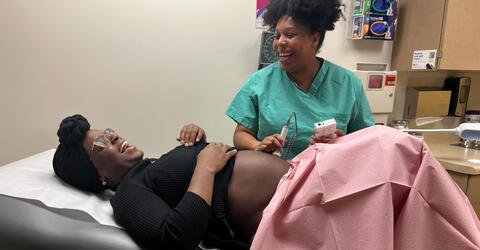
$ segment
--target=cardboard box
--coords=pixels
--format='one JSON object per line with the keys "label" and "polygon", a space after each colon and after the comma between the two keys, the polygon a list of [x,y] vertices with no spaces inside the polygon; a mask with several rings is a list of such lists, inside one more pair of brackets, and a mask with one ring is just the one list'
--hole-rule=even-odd
{"label": "cardboard box", "polygon": [[451,91],[447,90],[427,88],[407,88],[406,95],[404,113],[404,118],[412,118],[430,116],[444,116],[448,115],[449,106],[450,102]]}

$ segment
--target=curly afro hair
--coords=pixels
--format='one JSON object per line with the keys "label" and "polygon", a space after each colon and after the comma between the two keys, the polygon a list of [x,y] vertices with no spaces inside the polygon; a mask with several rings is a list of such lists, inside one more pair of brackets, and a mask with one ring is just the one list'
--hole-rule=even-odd
{"label": "curly afro hair", "polygon": [[263,22],[265,26],[268,26],[271,31],[274,31],[279,19],[284,16],[292,17],[294,21],[307,26],[312,34],[318,32],[320,35],[319,49],[323,41],[326,31],[334,30],[335,24],[343,15],[341,9],[343,5],[339,0],[270,0],[266,7],[263,17]]}

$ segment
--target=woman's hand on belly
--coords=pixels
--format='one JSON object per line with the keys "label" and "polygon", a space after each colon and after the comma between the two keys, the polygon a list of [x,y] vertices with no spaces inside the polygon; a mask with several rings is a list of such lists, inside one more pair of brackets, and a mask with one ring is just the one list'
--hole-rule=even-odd
{"label": "woman's hand on belly", "polygon": [[212,142],[202,150],[197,157],[197,163],[196,167],[205,168],[211,171],[215,174],[222,170],[226,163],[231,157],[237,153],[237,150],[235,149],[228,151],[231,147],[222,143]]}
{"label": "woman's hand on belly", "polygon": [[207,204],[211,205],[214,181],[215,174],[219,172],[224,167],[226,163],[232,156],[236,154],[237,150],[226,151],[231,147],[220,143],[213,142],[208,145],[198,154],[196,166],[188,188],[188,192],[189,191],[198,195],[204,199],[207,203]]}

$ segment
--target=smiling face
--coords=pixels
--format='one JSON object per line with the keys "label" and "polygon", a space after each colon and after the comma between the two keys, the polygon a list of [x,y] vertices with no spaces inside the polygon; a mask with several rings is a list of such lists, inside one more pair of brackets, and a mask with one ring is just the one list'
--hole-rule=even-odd
{"label": "smiling face", "polygon": [[319,33],[311,33],[307,26],[295,22],[293,18],[288,16],[282,16],[279,20],[275,28],[275,34],[273,43],[273,47],[276,52],[281,68],[290,74],[294,74],[306,69],[310,65],[316,61],[316,54],[320,37]]}
{"label": "smiling face", "polygon": [[[88,153],[93,164],[96,168],[101,179],[105,177],[109,186],[116,186],[126,172],[140,161],[143,159],[143,151],[139,150],[133,145],[129,145],[126,140],[118,136],[115,132],[107,134],[103,131],[99,130],[90,129],[86,134],[83,140],[83,146]],[[104,147],[97,145],[99,144],[94,145],[94,142],[104,142]]]}

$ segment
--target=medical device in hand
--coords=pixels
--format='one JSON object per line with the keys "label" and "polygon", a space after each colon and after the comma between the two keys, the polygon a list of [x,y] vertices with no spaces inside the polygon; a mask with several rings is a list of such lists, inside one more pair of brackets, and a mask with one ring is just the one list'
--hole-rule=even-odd
{"label": "medical device in hand", "polygon": [[[287,124],[283,126],[281,131],[280,136],[284,139],[286,138],[288,131],[288,122],[287,120]],[[281,154],[279,149],[277,149],[273,154],[277,156],[280,156]]]}
{"label": "medical device in hand", "polygon": [[324,137],[333,137],[335,133],[336,129],[336,122],[334,118],[330,119],[315,123],[314,126],[314,130],[317,136],[318,135]]}
{"label": "medical device in hand", "polygon": [[[292,112],[288,118],[286,123],[285,124],[282,128],[280,135],[283,139],[285,139],[288,133],[288,129],[291,117],[294,116],[295,120],[295,129],[297,130],[296,120],[296,116],[295,112]],[[288,141],[286,153],[284,153],[284,158],[286,158],[287,157],[290,150],[293,145],[293,143],[295,139],[297,131],[295,131],[295,133],[290,137]],[[277,149],[273,154],[280,157],[281,153],[280,150]]]}
{"label": "medical device in hand", "polygon": [[480,123],[463,123],[458,126],[459,127],[448,129],[400,129],[401,131],[408,132],[452,132],[458,134],[458,136],[464,139],[480,140]]}

